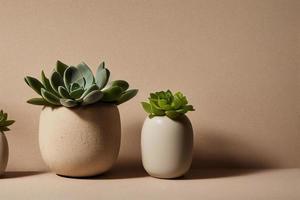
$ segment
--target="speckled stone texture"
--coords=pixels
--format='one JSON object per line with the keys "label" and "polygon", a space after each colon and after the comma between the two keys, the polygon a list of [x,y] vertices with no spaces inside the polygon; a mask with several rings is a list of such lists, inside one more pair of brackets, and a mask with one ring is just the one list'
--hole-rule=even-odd
{"label": "speckled stone texture", "polygon": [[119,111],[116,105],[96,104],[88,106],[70,109],[63,107],[55,108],[55,109],[48,107],[43,108],[40,116],[39,139],[39,143],[40,149],[43,159],[47,165],[54,173],[65,176],[78,177],[94,176],[105,172],[111,168],[118,156],[120,147],[121,127]]}

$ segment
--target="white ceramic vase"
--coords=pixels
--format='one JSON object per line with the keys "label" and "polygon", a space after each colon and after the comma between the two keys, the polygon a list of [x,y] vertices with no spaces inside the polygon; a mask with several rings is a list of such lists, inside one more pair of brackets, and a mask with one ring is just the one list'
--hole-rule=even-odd
{"label": "white ceramic vase", "polygon": [[5,171],[7,165],[9,153],[8,143],[5,135],[6,134],[0,133],[0,175],[2,175]]}
{"label": "white ceramic vase", "polygon": [[94,104],[88,106],[72,108],[59,107],[54,109],[50,107],[44,107],[40,115],[39,138],[40,151],[45,162],[52,171],[59,175],[74,177],[83,177],[94,176],[105,172],[109,170],[117,159],[120,147],[121,131],[120,115],[117,106],[108,104]]}
{"label": "white ceramic vase", "polygon": [[192,125],[190,121],[187,116],[183,115],[178,120],[173,120],[165,116],[158,116],[151,118],[147,117],[144,123],[142,130],[141,138],[142,158],[143,165],[145,169],[151,176],[159,178],[174,178],[182,176],[188,171],[191,165],[192,160],[193,144],[193,132]]}

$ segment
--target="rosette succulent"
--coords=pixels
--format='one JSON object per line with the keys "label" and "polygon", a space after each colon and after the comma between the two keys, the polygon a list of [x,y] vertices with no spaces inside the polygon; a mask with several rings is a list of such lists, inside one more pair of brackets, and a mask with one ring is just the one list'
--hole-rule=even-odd
{"label": "rosette succulent", "polygon": [[172,119],[175,119],[183,115],[189,111],[194,111],[194,109],[192,105],[188,105],[188,103],[187,99],[181,92],[177,92],[174,94],[169,90],[165,91],[163,91],[152,93],[150,93],[150,97],[148,98],[149,102],[142,102],[142,105],[144,109],[149,115],[150,119],[151,118],[155,116],[166,116]]}
{"label": "rosette succulent", "polygon": [[10,129],[7,127],[11,125],[16,121],[12,120],[8,120],[8,114],[3,112],[3,110],[1,110],[0,113],[0,132],[3,133],[10,130]]}
{"label": "rosette succulent", "polygon": [[29,76],[25,77],[25,81],[35,92],[41,96],[40,98],[33,98],[27,101],[30,104],[46,106],[63,106],[68,107],[83,106],[100,102],[117,104],[118,105],[127,101],[135,96],[139,90],[133,89],[128,90],[129,84],[123,80],[116,80],[109,83],[108,82],[110,75],[110,71],[105,67],[105,63],[103,62],[99,65],[95,77],[86,63],[82,62],[75,67],[66,65],[60,61],[57,61],[56,66],[48,80],[43,70],[41,74],[41,81],[33,77]]}

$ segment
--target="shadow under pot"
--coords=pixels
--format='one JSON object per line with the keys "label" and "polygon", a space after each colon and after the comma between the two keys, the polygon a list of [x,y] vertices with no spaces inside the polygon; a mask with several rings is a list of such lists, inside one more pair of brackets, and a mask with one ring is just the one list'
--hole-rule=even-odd
{"label": "shadow under pot", "polygon": [[147,117],[143,125],[141,138],[142,158],[143,165],[145,169],[151,176],[159,178],[176,178],[184,175],[189,169],[191,165],[192,160],[193,144],[193,132],[192,125],[190,121],[186,115],[184,115],[175,120],[173,120],[165,116],[158,116],[151,118]]}
{"label": "shadow under pot", "polygon": [[52,108],[50,107],[44,107],[40,115],[39,138],[39,144],[42,157],[44,161],[50,169],[50,170],[59,175],[74,177],[86,177],[98,175],[107,171],[112,167],[118,156],[120,147],[121,131],[120,115],[117,106],[109,104],[96,104],[83,107],[78,107],[70,109],[65,107]]}

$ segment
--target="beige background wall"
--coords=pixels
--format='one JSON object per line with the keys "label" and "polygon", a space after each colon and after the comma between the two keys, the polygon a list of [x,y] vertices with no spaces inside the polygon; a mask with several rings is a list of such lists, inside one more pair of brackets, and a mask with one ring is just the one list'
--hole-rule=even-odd
{"label": "beige background wall", "polygon": [[78,1],[65,0],[61,1],[8,1],[0,0],[0,104],[17,122],[8,135],[10,150],[9,170],[30,170],[45,169],[38,150],[38,121],[40,108],[28,105],[25,101],[36,94],[22,82],[25,75],[38,76],[42,68],[49,74],[57,59],[64,61],[69,64],[76,64],[81,61],[86,61],[95,70],[100,60],[105,60],[113,74],[113,78],[128,80],[134,88],[139,88],[140,92],[134,100],[120,107],[122,118],[123,137],[119,162],[138,166],[140,162],[140,131],[145,114],[138,103],[146,98],[150,91],[164,89],[181,90],[187,95],[198,111],[189,114],[195,128],[195,158],[193,167],[231,167],[300,167],[300,103],[299,37],[300,1],[242,0],[238,1],[180,1],[176,0]]}

